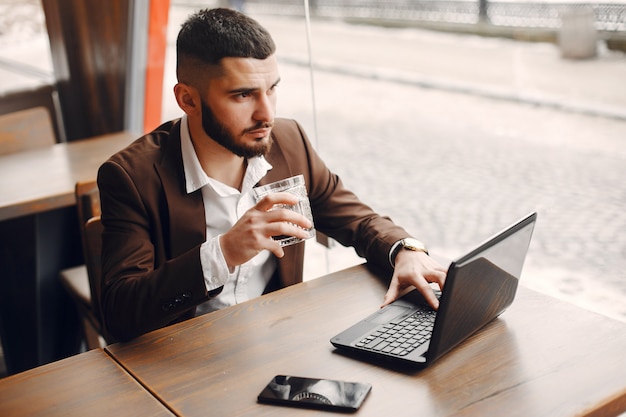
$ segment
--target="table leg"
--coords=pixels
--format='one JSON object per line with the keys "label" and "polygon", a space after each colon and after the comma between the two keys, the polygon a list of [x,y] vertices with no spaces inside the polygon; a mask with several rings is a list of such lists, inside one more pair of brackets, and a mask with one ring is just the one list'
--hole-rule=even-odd
{"label": "table leg", "polygon": [[81,344],[80,322],[73,303],[61,285],[59,278],[59,270],[82,263],[82,255],[75,208],[70,207],[0,222],[0,331],[8,374],[12,374],[79,353]]}

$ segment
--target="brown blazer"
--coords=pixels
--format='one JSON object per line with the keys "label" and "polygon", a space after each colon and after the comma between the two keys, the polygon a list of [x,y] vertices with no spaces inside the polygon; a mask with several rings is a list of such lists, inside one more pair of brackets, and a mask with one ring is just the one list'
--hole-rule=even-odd
{"label": "brown blazer", "polygon": [[[207,239],[201,191],[186,194],[180,143],[180,119],[164,124],[113,156],[99,168],[98,183],[101,195],[103,232],[103,282],[101,303],[106,327],[118,340],[128,340],[148,331],[195,316],[195,306],[208,299],[200,263],[200,245]],[[277,119],[273,131],[274,144],[266,158],[273,168],[258,184],[264,184],[299,174],[304,175],[316,229],[332,237],[345,246],[353,246],[358,254],[374,264],[388,268],[388,252],[395,241],[408,236],[405,230],[392,223],[390,219],[380,216],[344,187],[340,179],[328,169],[313,148],[300,126],[293,120]],[[285,247],[285,256],[278,261],[278,276],[283,287],[302,281],[304,244]]]}

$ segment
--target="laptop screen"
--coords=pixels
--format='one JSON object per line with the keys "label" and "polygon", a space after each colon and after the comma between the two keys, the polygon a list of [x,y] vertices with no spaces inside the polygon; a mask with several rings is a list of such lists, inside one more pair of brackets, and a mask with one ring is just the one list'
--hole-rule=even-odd
{"label": "laptop screen", "polygon": [[513,302],[534,227],[536,215],[532,214],[503,233],[493,237],[468,254],[453,262],[450,267],[443,294],[428,354],[428,361],[435,360],[499,315]]}

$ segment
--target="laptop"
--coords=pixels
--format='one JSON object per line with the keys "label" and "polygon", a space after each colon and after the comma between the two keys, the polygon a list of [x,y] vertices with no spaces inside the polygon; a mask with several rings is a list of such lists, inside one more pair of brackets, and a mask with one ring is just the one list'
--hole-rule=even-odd
{"label": "laptop", "polygon": [[513,302],[538,214],[533,212],[490,238],[468,253],[454,260],[449,266],[443,291],[437,294],[441,303],[437,312],[433,310],[418,291],[414,290],[335,336],[330,341],[339,351],[362,354],[366,357],[383,359],[421,367],[428,366],[504,312]]}

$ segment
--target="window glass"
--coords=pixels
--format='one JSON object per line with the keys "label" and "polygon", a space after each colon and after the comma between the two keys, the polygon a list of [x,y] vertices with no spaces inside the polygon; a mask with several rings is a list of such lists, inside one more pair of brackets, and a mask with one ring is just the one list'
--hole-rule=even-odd
{"label": "window glass", "polygon": [[0,94],[4,95],[31,89],[44,85],[53,84],[53,72],[43,10],[39,0],[1,0],[0,5]]}
{"label": "window glass", "polygon": [[[533,2],[346,0],[288,1],[246,1],[244,9],[268,28],[277,42],[282,79],[278,115],[300,120],[325,161],[363,200],[428,244],[432,254],[443,261],[454,259],[531,211],[539,211],[539,220],[522,278],[522,284],[624,320],[623,302],[626,292],[621,275],[626,266],[625,248],[626,204],[622,193],[626,169],[623,139],[626,128],[626,97],[623,93],[624,44],[618,41],[626,29],[621,23],[624,3],[575,3]],[[338,248],[323,253],[331,262],[337,252],[338,268],[355,261],[351,251]],[[302,8],[306,2],[311,6],[309,26]],[[571,51],[583,45],[587,50]]]}

